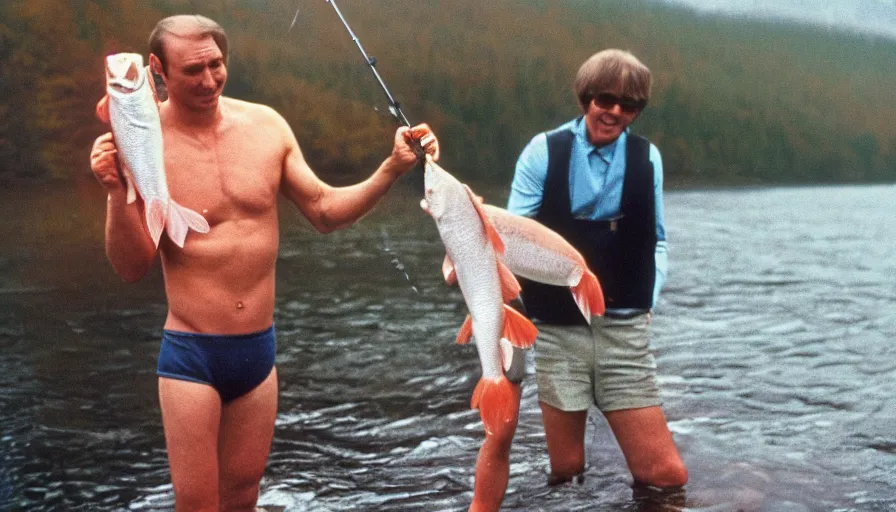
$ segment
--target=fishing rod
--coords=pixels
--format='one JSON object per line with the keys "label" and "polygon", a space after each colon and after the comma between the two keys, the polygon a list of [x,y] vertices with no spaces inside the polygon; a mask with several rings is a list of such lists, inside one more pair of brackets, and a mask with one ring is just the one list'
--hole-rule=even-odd
{"label": "fishing rod", "polygon": [[388,100],[390,113],[402,124],[407,127],[411,126],[401,109],[399,104],[393,97],[376,69],[376,59],[370,56],[364,49],[359,40],[350,27],[334,0],[326,0],[333,8],[363,56],[385,94]]}

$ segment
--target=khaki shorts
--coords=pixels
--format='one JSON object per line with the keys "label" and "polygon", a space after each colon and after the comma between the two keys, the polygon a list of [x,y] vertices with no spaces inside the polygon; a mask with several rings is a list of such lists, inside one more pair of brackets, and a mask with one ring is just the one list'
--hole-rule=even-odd
{"label": "khaki shorts", "polygon": [[656,364],[649,347],[650,332],[646,313],[628,319],[593,317],[591,326],[538,325],[539,333],[535,346],[535,360],[539,399],[556,408],[566,411],[585,411],[593,402],[602,412],[657,406],[662,404],[656,382]]}

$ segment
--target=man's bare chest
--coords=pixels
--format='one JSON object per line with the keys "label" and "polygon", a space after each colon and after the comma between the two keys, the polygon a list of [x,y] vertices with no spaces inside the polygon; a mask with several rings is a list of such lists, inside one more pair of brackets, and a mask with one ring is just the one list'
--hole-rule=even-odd
{"label": "man's bare chest", "polygon": [[282,153],[261,141],[230,136],[211,139],[201,139],[180,135],[165,138],[165,162],[168,185],[173,198],[186,206],[196,208],[211,222],[219,222],[230,218],[262,214],[275,207],[282,169]]}

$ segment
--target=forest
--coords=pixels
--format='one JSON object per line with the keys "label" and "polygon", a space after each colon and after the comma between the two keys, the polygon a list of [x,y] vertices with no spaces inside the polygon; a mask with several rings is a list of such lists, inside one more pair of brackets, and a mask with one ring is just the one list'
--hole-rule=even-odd
{"label": "forest", "polygon": [[[896,182],[896,65],[896,41],[880,37],[854,35],[801,25],[698,15],[687,9],[641,0],[339,0],[339,6],[410,122],[429,122],[441,139],[444,165],[466,180],[509,184],[518,153],[533,136],[579,114],[571,87],[577,67],[591,54],[609,46],[633,51],[655,74],[651,103],[632,128],[651,139],[662,151],[668,188],[783,184]],[[103,56],[127,50],[147,55],[147,37],[158,20],[169,14],[200,13],[217,20],[230,37],[227,95],[272,106],[288,120],[312,168],[328,183],[345,183],[366,176],[387,154],[397,122],[388,113],[386,98],[344,27],[326,0],[5,0],[0,3],[0,182],[66,182],[79,173],[89,173],[88,153],[93,139],[107,129],[94,116],[94,106],[104,93]]]}

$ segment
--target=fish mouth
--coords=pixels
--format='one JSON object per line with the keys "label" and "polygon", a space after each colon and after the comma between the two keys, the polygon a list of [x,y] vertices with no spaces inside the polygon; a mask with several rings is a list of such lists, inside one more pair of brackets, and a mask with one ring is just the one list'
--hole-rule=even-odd
{"label": "fish mouth", "polygon": [[140,89],[144,84],[146,77],[145,73],[141,73],[143,61],[142,55],[137,54],[123,53],[108,56],[106,60],[106,70],[107,84],[109,88],[120,93],[126,94],[134,92]]}

